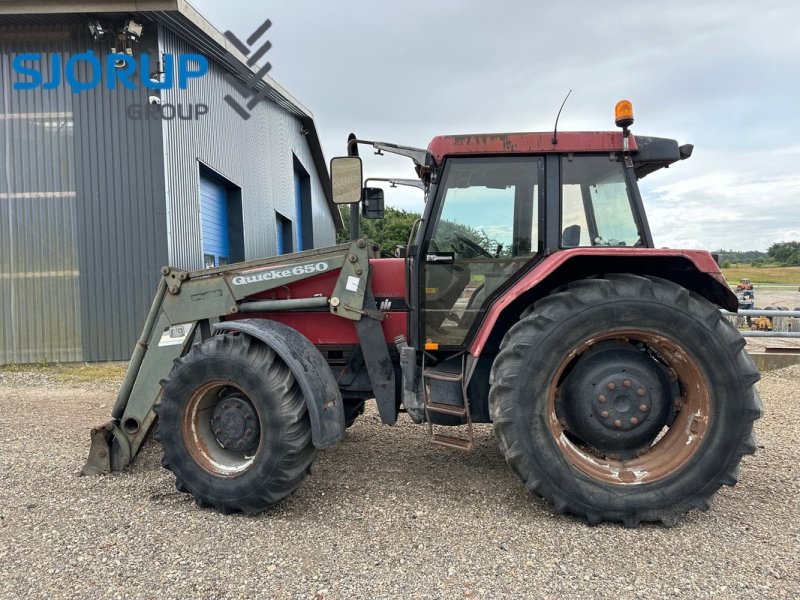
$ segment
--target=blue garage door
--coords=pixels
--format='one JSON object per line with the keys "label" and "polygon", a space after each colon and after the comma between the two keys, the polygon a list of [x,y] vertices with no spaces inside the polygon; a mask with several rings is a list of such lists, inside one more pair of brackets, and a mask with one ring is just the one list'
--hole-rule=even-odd
{"label": "blue garage door", "polygon": [[229,263],[230,249],[227,194],[224,187],[211,179],[201,176],[200,181],[200,200],[202,247],[205,268],[222,266]]}
{"label": "blue garage door", "polygon": [[305,250],[303,226],[303,203],[301,181],[300,175],[295,170],[294,177],[295,199],[295,207],[296,211],[295,215],[296,231],[296,247],[298,251]]}

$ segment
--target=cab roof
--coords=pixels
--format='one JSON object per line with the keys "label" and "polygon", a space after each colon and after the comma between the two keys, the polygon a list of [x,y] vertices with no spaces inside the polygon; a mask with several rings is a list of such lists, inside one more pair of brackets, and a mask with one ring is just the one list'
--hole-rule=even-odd
{"label": "cab roof", "polygon": [[[553,144],[553,132],[475,134],[438,136],[433,138],[428,147],[428,151],[432,154],[437,163],[441,163],[445,157],[454,156],[484,154],[512,154],[586,152],[603,152],[622,151],[623,144],[621,131],[611,131],[607,132],[558,132],[557,143]],[[629,138],[631,152],[638,149],[633,134]]]}
{"label": "cab roof", "polygon": [[[599,132],[558,132],[557,143],[553,144],[553,132],[447,135],[434,137],[428,147],[428,151],[437,164],[441,165],[447,157],[506,154],[580,153],[620,152],[624,149],[622,131],[603,131]],[[673,139],[639,136],[629,134],[629,149],[633,156],[636,174],[640,178],[653,171],[689,157],[693,148],[690,144],[681,146]]]}

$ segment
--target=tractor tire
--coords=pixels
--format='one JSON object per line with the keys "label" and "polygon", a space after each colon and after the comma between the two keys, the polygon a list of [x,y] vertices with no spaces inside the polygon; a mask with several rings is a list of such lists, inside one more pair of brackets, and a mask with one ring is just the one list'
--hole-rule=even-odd
{"label": "tractor tire", "polygon": [[742,455],[755,453],[753,421],[761,416],[761,401],[753,386],[761,376],[745,349],[744,339],[716,307],[700,296],[664,279],[627,275],[608,275],[571,283],[539,301],[507,332],[492,368],[489,401],[496,437],[509,465],[532,491],[547,499],[558,512],[583,516],[590,524],[616,520],[631,528],[643,521],[660,521],[669,527],[691,508],[708,510],[713,494],[724,484],[732,486],[737,482]]}
{"label": "tractor tire", "polygon": [[306,477],[317,452],[312,443],[311,426],[304,397],[291,371],[272,349],[247,335],[227,334],[215,336],[192,347],[186,356],[177,359],[169,376],[161,382],[163,394],[155,409],[158,416],[158,436],[163,449],[162,465],[174,473],[178,491],[191,493],[200,507],[213,507],[225,513],[238,512],[253,514],[265,510],[293,492]]}

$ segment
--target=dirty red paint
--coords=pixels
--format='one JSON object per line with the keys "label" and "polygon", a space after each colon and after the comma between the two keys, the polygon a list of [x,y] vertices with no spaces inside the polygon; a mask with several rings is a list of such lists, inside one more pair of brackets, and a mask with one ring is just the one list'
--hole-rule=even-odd
{"label": "dirty red paint", "polygon": [[[552,141],[553,133],[514,133],[436,136],[429,144],[428,150],[440,165],[447,156],[494,154],[517,154],[559,152],[602,152],[623,151],[622,132],[568,132],[558,133],[558,143],[554,145]],[[631,152],[639,151],[634,137],[630,134],[629,143]]]}
{"label": "dirty red paint", "polygon": [[[353,321],[336,316],[327,311],[310,312],[286,311],[287,312],[255,313],[241,316],[241,318],[261,318],[284,323],[301,333],[315,345],[355,345],[359,343]],[[386,318],[381,324],[386,342],[391,346],[395,337],[399,335],[407,335],[407,312],[392,311],[385,314]]]}
{"label": "dirty red paint", "polygon": [[[229,319],[262,318],[283,323],[299,331],[315,345],[346,345],[357,344],[358,340],[353,321],[331,314],[327,309],[313,311],[294,311],[239,314]],[[371,259],[370,263],[372,274],[371,287],[376,298],[403,299],[405,294],[405,263],[403,259]],[[319,295],[328,297],[332,295],[339,273],[337,269],[250,297],[251,300],[261,299],[265,300],[295,298],[307,298]],[[382,324],[385,340],[391,344],[397,335],[407,335],[407,313],[403,311],[390,311]]]}
{"label": "dirty red paint", "polygon": [[580,248],[563,250],[553,254],[543,260],[533,269],[516,282],[504,295],[491,305],[475,337],[470,345],[469,352],[474,356],[479,356],[489,338],[500,315],[514,300],[530,289],[541,283],[544,279],[571,259],[580,256],[587,256],[600,254],[611,259],[631,256],[636,258],[657,257],[682,257],[693,263],[698,272],[709,275],[727,288],[727,284],[718,266],[708,251],[698,250],[652,249],[625,247],[612,248],[603,247],[601,248]]}

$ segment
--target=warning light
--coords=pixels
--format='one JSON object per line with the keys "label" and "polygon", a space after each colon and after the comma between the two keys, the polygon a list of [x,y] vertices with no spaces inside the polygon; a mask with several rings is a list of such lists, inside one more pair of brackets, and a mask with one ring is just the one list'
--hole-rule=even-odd
{"label": "warning light", "polygon": [[435,351],[439,349],[439,344],[436,342],[434,342],[429,339],[425,342],[424,347],[425,350],[430,350]]}
{"label": "warning light", "polygon": [[620,100],[615,107],[615,122],[617,126],[626,129],[632,125],[634,121],[634,117],[632,103],[628,100]]}

